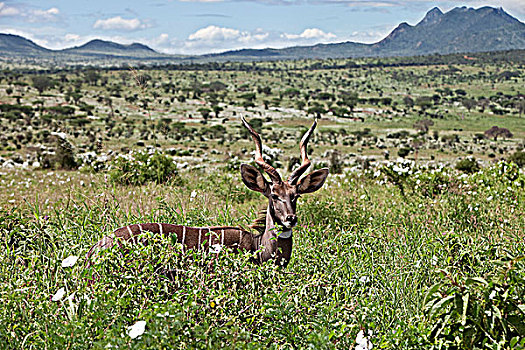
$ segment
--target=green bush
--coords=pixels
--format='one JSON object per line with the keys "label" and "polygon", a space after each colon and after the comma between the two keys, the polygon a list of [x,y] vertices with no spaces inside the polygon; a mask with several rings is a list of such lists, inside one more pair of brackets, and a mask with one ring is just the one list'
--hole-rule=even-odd
{"label": "green bush", "polygon": [[469,174],[477,172],[481,169],[477,161],[473,158],[468,157],[470,158],[465,158],[459,161],[456,165],[456,169],[464,172]]}
{"label": "green bush", "polygon": [[524,168],[525,166],[525,152],[523,151],[516,151],[516,152],[511,155],[510,155],[508,160],[515,163],[516,164],[521,168]]}
{"label": "green bush", "polygon": [[495,188],[499,187],[503,187],[505,191],[509,188],[521,188],[525,187],[525,176],[520,174],[518,166],[512,162],[500,161],[499,162],[472,175],[471,180],[478,185],[489,188],[491,187]]}
{"label": "green bush", "polygon": [[53,145],[50,151],[44,153],[41,157],[42,168],[49,168],[71,170],[76,169],[78,165],[75,159],[75,153],[73,145],[69,141],[64,133],[51,133],[50,139]]}
{"label": "green bush", "polygon": [[522,261],[525,256],[505,261],[496,261],[495,264],[500,266],[497,273],[486,279],[480,277],[458,278],[442,270],[444,281],[434,285],[427,291],[424,308],[430,320],[434,325],[429,335],[429,339],[435,343],[436,348],[445,349],[525,349],[525,306],[523,298],[525,294],[525,271]]}
{"label": "green bush", "polygon": [[398,151],[398,156],[403,158],[409,155],[411,151],[411,148],[403,147],[405,148],[400,148]]}
{"label": "green bush", "polygon": [[409,178],[413,173],[415,164],[411,161],[400,158],[397,162],[390,162],[386,165],[379,168],[380,173],[384,174],[388,182],[389,182],[398,187],[404,197],[405,193],[405,187]]}
{"label": "green bush", "polygon": [[128,155],[120,155],[116,157],[110,166],[109,175],[114,182],[126,185],[140,185],[148,182],[165,183],[171,178],[177,175],[177,167],[171,156],[165,154],[157,150],[146,150],[129,153]]}
{"label": "green bush", "polygon": [[414,192],[418,193],[424,197],[434,197],[440,194],[447,189],[449,185],[452,180],[451,176],[445,172],[436,170],[437,171],[429,171],[421,172],[415,175],[411,182]]}

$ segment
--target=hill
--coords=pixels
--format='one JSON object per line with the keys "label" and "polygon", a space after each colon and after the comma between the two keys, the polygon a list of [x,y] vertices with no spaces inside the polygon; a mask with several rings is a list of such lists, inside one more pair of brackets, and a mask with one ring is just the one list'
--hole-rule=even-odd
{"label": "hill", "polygon": [[449,53],[466,52],[496,51],[525,48],[525,24],[508,14],[501,8],[484,7],[477,9],[461,7],[453,9],[446,13],[442,13],[438,8],[432,8],[417,25],[413,26],[403,22],[385,38],[373,46],[373,52],[383,56],[392,56],[423,55],[435,53],[445,54]]}
{"label": "hill", "polygon": [[60,51],[63,53],[93,56],[108,56],[146,58],[158,58],[166,55],[159,53],[147,46],[139,43],[134,43],[129,45],[125,45],[109,41],[99,40],[101,39],[95,39],[83,45],[67,49]]}
{"label": "hill", "polygon": [[0,34],[0,54],[10,56],[16,55],[31,56],[36,56],[45,55],[53,51],[42,47],[36,44],[32,41],[21,36],[9,34]]}
{"label": "hill", "polygon": [[525,24],[505,12],[502,8],[482,7],[478,9],[458,7],[444,13],[436,7],[428,11],[419,23],[412,25],[405,22],[401,23],[387,36],[379,42],[372,44],[349,42],[290,47],[281,49],[245,49],[198,56],[187,56],[162,54],[145,45],[138,43],[127,45],[96,39],[81,46],[55,51],[44,48],[27,39],[16,35],[0,34],[0,57],[43,59],[51,59],[55,62],[73,63],[83,61],[92,64],[97,60],[112,64],[126,64],[128,60],[139,60],[143,63],[178,63],[190,61],[202,62],[217,61],[243,61],[293,59],[315,59],[361,57],[384,57],[477,52],[484,52],[525,49]]}

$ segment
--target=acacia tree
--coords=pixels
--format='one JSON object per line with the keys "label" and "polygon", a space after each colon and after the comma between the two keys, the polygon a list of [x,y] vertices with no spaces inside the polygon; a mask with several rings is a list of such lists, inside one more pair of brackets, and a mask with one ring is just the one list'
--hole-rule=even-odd
{"label": "acacia tree", "polygon": [[43,75],[39,76],[36,76],[32,78],[33,87],[38,90],[39,94],[41,94],[46,90],[52,87],[53,83],[51,79],[47,76]]}
{"label": "acacia tree", "polygon": [[210,116],[211,110],[207,108],[203,107],[198,109],[198,112],[200,112],[205,122],[207,121],[207,120]]}
{"label": "acacia tree", "polygon": [[432,98],[428,96],[421,96],[416,98],[415,104],[419,106],[420,107],[422,111],[424,111],[428,108],[429,108],[433,105]]}
{"label": "acacia tree", "polygon": [[415,123],[414,123],[413,127],[417,130],[423,134],[424,134],[428,133],[429,127],[434,125],[434,123],[433,121],[428,119],[423,119],[425,120],[420,120]]}
{"label": "acacia tree", "polygon": [[90,85],[96,86],[98,81],[101,77],[100,73],[97,71],[93,69],[91,69],[84,72],[84,81]]}
{"label": "acacia tree", "polygon": [[493,138],[496,142],[498,137],[508,138],[512,138],[513,135],[508,129],[504,128],[499,128],[498,126],[494,126],[484,132],[485,136],[489,138]]}
{"label": "acacia tree", "polygon": [[522,98],[516,103],[520,118],[522,115],[525,111],[525,98]]}
{"label": "acacia tree", "polygon": [[217,105],[213,105],[212,108],[216,118],[219,118],[219,113],[224,110],[223,109],[223,108]]}
{"label": "acacia tree", "polygon": [[307,113],[309,114],[313,114],[317,117],[315,118],[321,118],[321,115],[327,112],[322,106],[317,104],[309,108],[308,107]]}
{"label": "acacia tree", "polygon": [[474,99],[468,98],[463,98],[461,102],[466,109],[470,112],[472,108],[476,105],[476,101]]}
{"label": "acacia tree", "polygon": [[413,107],[414,105],[414,100],[409,96],[405,96],[403,99],[403,103],[409,108]]}
{"label": "acacia tree", "polygon": [[110,117],[112,118],[114,117],[114,113],[113,102],[110,96],[106,96],[104,97],[103,98],[104,104],[106,104],[110,109]]}

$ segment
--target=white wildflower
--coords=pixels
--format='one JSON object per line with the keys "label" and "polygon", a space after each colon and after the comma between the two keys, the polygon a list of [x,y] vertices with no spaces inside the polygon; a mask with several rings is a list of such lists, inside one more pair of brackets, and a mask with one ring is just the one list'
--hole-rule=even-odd
{"label": "white wildflower", "polygon": [[76,263],[78,259],[78,256],[70,256],[68,257],[62,261],[62,267],[73,267]]}
{"label": "white wildflower", "polygon": [[52,300],[53,302],[59,301],[63,298],[65,294],[65,289],[63,288],[61,288],[53,295]]}
{"label": "white wildflower", "polygon": [[51,132],[50,134],[55,136],[59,136],[58,137],[63,139],[67,139],[67,134],[63,132]]}
{"label": "white wildflower", "polygon": [[402,173],[403,171],[403,169],[397,165],[394,165],[392,169],[394,171],[398,173]]}
{"label": "white wildflower", "polygon": [[369,282],[370,281],[370,277],[368,276],[363,276],[359,278],[359,282],[363,284],[365,284]]}
{"label": "white wildflower", "polygon": [[[373,348],[373,344],[371,342],[365,335],[363,330],[359,330],[361,331],[357,334],[355,341],[356,343],[355,350],[369,350]],[[370,336],[373,334],[372,331],[368,331],[368,336]]]}
{"label": "white wildflower", "polygon": [[209,253],[219,253],[222,249],[222,245],[220,244],[214,244],[210,246],[209,247]]}
{"label": "white wildflower", "polygon": [[134,339],[142,335],[145,331],[146,321],[137,321],[133,326],[129,327],[128,336],[129,334],[130,338]]}

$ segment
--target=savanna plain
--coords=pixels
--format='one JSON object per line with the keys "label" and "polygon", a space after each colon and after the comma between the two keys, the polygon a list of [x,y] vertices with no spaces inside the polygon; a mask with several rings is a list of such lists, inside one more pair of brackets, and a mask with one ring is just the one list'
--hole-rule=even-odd
{"label": "savanna plain", "polygon": [[[11,349],[149,348],[394,349],[525,349],[525,146],[524,50],[500,53],[379,59],[212,63],[162,66],[45,68],[29,64],[2,63],[0,73],[0,348]],[[233,225],[247,228],[268,201],[242,184],[239,169],[241,163],[253,164],[253,142],[239,121],[244,115],[262,137],[266,160],[286,175],[300,164],[299,140],[316,117],[319,124],[308,145],[313,168],[330,167],[330,176],[322,189],[299,199],[292,257],[286,269],[270,263],[253,264],[250,253],[186,251],[168,237],[149,235],[149,245],[136,245],[123,255],[119,247],[103,252],[89,268],[84,256],[92,245],[117,228],[131,223],[159,222],[197,226]],[[174,271],[168,278],[162,271]]]}

